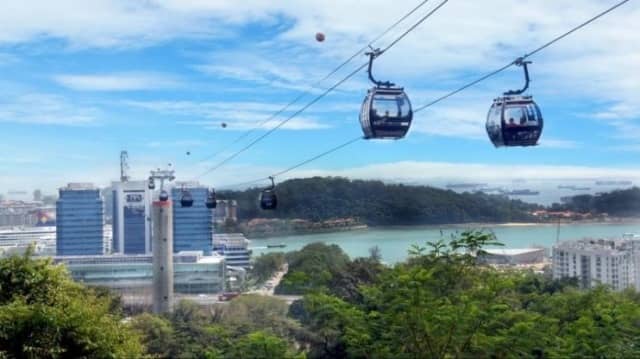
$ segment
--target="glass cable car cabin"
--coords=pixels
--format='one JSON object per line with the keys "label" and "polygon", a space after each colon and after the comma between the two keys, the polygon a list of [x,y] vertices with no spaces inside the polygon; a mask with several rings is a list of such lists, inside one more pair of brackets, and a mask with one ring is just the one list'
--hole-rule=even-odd
{"label": "glass cable car cabin", "polygon": [[503,96],[495,99],[489,110],[487,117],[486,128],[489,138],[495,147],[533,146],[537,145],[543,129],[543,118],[539,108],[531,96],[522,95],[527,89],[529,85],[529,76],[527,66],[528,62],[521,59],[516,60],[515,64],[524,68],[526,82],[524,88],[519,90],[505,92]]}
{"label": "glass cable car cabin", "polygon": [[368,75],[370,80],[376,85],[373,88],[369,89],[362,105],[359,117],[360,123],[366,139],[376,138],[379,139],[399,139],[404,137],[407,133],[410,127],[412,121],[413,113],[410,101],[403,88],[397,87],[391,82],[382,82],[374,79],[371,72],[373,60],[382,53],[378,48],[372,52],[368,52],[369,58]]}
{"label": "glass cable car cabin", "polygon": [[214,189],[213,188],[209,190],[206,202],[205,203],[206,207],[210,209],[215,209],[217,205],[216,194]]}
{"label": "glass cable car cabin", "polygon": [[275,191],[275,185],[272,177],[268,177],[271,181],[271,187],[263,190],[260,194],[259,200],[261,209],[264,210],[273,210],[277,208],[277,197]]}
{"label": "glass cable car cabin", "polygon": [[183,189],[182,190],[180,202],[181,203],[181,207],[192,207],[194,201],[190,191]]}

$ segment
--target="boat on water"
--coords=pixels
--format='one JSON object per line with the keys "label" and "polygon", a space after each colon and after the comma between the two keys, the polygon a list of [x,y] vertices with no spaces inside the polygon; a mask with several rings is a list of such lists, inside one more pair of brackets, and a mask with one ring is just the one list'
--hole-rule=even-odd
{"label": "boat on water", "polygon": [[532,196],[541,194],[539,193],[541,192],[528,189],[521,189],[519,190],[513,190],[509,192],[505,193],[508,195],[521,196],[526,195],[530,195]]}
{"label": "boat on water", "polygon": [[268,243],[267,248],[285,248],[286,246],[286,244],[282,243],[278,244],[269,244]]}
{"label": "boat on water", "polygon": [[632,181],[622,180],[599,180],[601,181],[596,181],[595,184],[601,186],[629,186],[633,184],[633,182]]}
{"label": "boat on water", "polygon": [[486,187],[487,184],[481,183],[453,183],[451,184],[447,184],[446,187],[448,189],[472,189],[480,187]]}

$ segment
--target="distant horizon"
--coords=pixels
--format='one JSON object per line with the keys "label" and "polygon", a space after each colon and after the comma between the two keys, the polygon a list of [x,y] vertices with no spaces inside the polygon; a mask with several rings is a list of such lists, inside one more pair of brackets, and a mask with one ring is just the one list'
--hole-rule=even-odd
{"label": "distant horizon", "polygon": [[[284,180],[307,179],[315,177],[339,177],[351,180],[378,180],[388,184],[399,184],[436,187],[445,190],[452,190],[459,193],[468,192],[473,192],[483,189],[500,189],[508,191],[528,189],[541,192],[540,195],[524,195],[520,196],[510,195],[511,198],[547,206],[555,202],[560,202],[560,197],[587,194],[593,195],[600,192],[609,192],[615,190],[626,189],[638,186],[640,178],[634,180],[627,178],[579,178],[557,179],[553,178],[541,179],[530,179],[526,180],[518,178],[510,180],[487,180],[472,182],[465,178],[459,181],[446,179],[428,180],[392,178],[363,178],[329,175],[324,176],[318,175],[310,175],[303,177],[291,177]],[[58,189],[64,187],[68,184],[64,183],[57,188],[51,191],[40,188],[26,189],[0,189],[0,193],[5,199],[32,200],[34,190],[40,189],[43,196],[52,195],[57,195]],[[595,181],[631,181],[631,184],[622,186],[618,185],[597,185]],[[238,188],[220,188],[219,191],[231,190],[235,191],[261,187],[268,183],[262,185],[258,183]],[[103,184],[90,182],[98,189],[102,190],[111,188],[111,183],[120,181],[117,179]],[[474,184],[478,187],[448,188],[449,185],[464,185]],[[578,190],[557,188],[559,186],[572,186],[576,186]],[[182,181],[178,179],[174,182],[169,182],[169,188]],[[145,178],[133,178],[129,181],[143,181]],[[11,195],[11,191],[20,192]],[[200,185],[209,186],[205,182]]]}

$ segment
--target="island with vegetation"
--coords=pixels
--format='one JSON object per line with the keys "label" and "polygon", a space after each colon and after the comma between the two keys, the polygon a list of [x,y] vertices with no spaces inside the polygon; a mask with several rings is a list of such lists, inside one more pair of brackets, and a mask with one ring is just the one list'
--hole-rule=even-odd
{"label": "island with vegetation", "polygon": [[302,179],[291,179],[278,184],[276,188],[279,202],[277,210],[261,211],[256,203],[261,189],[255,188],[239,191],[220,191],[220,198],[237,199],[237,212],[240,222],[232,225],[231,229],[243,232],[248,238],[254,238],[363,229],[372,226],[440,225],[480,223],[486,224],[515,222],[524,223],[554,223],[558,220],[601,222],[623,220],[640,215],[640,189],[636,187],[593,195],[580,195],[564,198],[563,202],[545,206],[529,203],[503,195],[493,195],[477,191],[460,193],[454,191],[419,185],[387,184],[381,181],[367,180],[352,180],[340,177],[315,177]]}
{"label": "island with vegetation", "polygon": [[263,237],[271,235],[297,234],[358,229],[369,226],[434,225],[462,223],[484,223],[529,222],[537,220],[531,212],[544,207],[499,195],[490,195],[479,192],[473,193],[462,193],[426,186],[416,186],[400,184],[386,184],[380,181],[366,180],[354,180],[338,177],[315,177],[311,178],[288,180],[278,184],[276,190],[278,197],[278,209],[271,211],[261,211],[256,203],[261,189],[255,188],[239,191],[221,191],[218,196],[222,199],[235,199],[238,205],[237,214],[241,220],[237,228],[250,237]]}

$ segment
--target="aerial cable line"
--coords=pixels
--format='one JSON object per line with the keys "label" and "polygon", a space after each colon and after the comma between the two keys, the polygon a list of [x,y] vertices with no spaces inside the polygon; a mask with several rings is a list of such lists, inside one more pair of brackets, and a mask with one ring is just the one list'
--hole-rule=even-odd
{"label": "aerial cable line", "polygon": [[222,189],[227,188],[232,188],[244,186],[255,183],[268,180],[271,178],[273,178],[281,176],[307,164],[315,161],[321,158],[333,153],[358,141],[364,139],[364,137],[360,135],[359,136],[351,139],[347,141],[322,152],[298,163],[284,170],[275,173],[269,176],[263,177],[253,180],[231,185],[221,187]]}
{"label": "aerial cable line", "polygon": [[486,74],[479,78],[463,86],[440,97],[426,104],[415,109],[414,113],[419,112],[440,102],[479,83],[502,72],[512,66],[515,65],[545,49],[595,21],[613,11],[619,7],[630,1],[631,0],[623,0],[586,21],[546,43],[532,51],[498,69]]}
{"label": "aerial cable line", "polygon": [[[299,115],[314,104],[323,98],[349,79],[368,66],[370,62],[365,62],[338,82],[324,91],[304,106],[280,122],[274,127],[248,144],[229,156],[195,178],[199,178],[207,174],[216,170],[256,144],[277,130],[291,120]],[[379,51],[376,57],[380,56],[390,49],[430,17],[450,0],[443,0],[441,3],[422,17],[393,41],[383,49]]]}
{"label": "aerial cable line", "polygon": [[[417,112],[434,105],[462,91],[499,73],[521,61],[536,54],[573,33],[581,29],[630,1],[631,0],[623,0],[570,30],[558,36],[550,41],[510,63],[498,69],[486,74],[470,83],[465,85],[418,108],[413,112]],[[255,183],[266,180],[272,177],[280,176],[343,148],[361,139],[363,137],[358,137],[341,144],[297,164],[282,171],[276,173],[271,176],[260,178],[255,180],[229,186],[225,186],[225,188],[242,186]]]}
{"label": "aerial cable line", "polygon": [[[424,0],[404,15],[378,35],[371,40],[364,46],[349,57],[340,64],[321,79],[312,84],[310,88],[315,88],[321,85],[324,81],[328,79],[352,61],[359,55],[369,49],[372,45],[390,32],[430,1],[431,0]],[[204,162],[216,157],[226,150],[245,138],[265,124],[269,122],[287,110],[311,92],[311,90],[306,90],[299,93],[300,94],[280,109],[263,120],[248,130],[244,132],[232,141],[214,153],[202,159],[198,162]]]}

